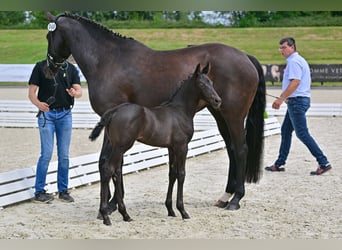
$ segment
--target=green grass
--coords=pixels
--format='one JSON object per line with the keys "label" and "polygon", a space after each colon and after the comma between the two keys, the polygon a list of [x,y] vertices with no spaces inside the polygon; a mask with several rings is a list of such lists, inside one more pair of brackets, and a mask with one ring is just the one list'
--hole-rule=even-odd
{"label": "green grass", "polygon": [[[120,29],[114,30],[125,36],[133,38],[141,42],[154,49],[163,50],[174,49],[186,46],[190,44],[197,44],[209,42],[218,42],[230,45],[244,51],[257,57],[261,63],[265,64],[272,63],[284,63],[284,59],[280,55],[278,48],[278,41],[285,36],[292,36],[296,38],[298,51],[312,64],[323,64],[342,63],[342,26],[337,27],[306,27],[284,28],[218,28],[196,29]],[[0,63],[6,63],[31,64],[45,57],[47,48],[46,34],[47,30],[0,30],[0,45],[1,49],[0,58]]]}
{"label": "green grass", "polygon": [[[127,37],[132,37],[137,40],[156,50],[168,50],[180,48],[192,44],[198,44],[210,42],[218,42],[233,46],[249,54],[256,56],[262,64],[282,64],[285,62],[278,50],[280,38],[287,36],[292,36],[296,38],[298,51],[305,57],[310,64],[342,64],[342,26],[335,27],[323,27],[259,28],[200,28],[178,29],[116,29],[115,31]],[[0,30],[0,45],[1,49],[0,58],[0,64],[32,64],[40,60],[46,56],[47,46],[46,35],[48,30]]]}

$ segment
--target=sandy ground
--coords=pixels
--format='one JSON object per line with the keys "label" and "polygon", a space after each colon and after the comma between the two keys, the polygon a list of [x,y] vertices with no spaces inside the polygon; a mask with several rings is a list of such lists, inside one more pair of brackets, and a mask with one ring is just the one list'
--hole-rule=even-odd
{"label": "sandy ground", "polygon": [[[164,204],[168,179],[168,169],[166,165],[124,176],[126,207],[133,221],[128,223],[123,221],[121,216],[117,211],[111,215],[112,226],[105,226],[96,217],[99,205],[99,183],[71,190],[75,202],[68,205],[56,199],[50,204],[36,204],[29,201],[4,208],[0,212],[0,239],[164,239],[342,239],[342,172],[341,165],[342,161],[341,146],[342,117],[309,117],[308,121],[309,129],[333,165],[333,170],[322,176],[310,176],[309,172],[315,169],[316,162],[305,147],[294,137],[293,144],[286,168],[286,172],[278,173],[264,172],[259,184],[246,184],[246,195],[241,202],[241,209],[233,212],[212,206],[223,191],[226,183],[228,160],[225,150],[220,150],[189,159],[186,166],[187,173],[184,192],[185,207],[192,219],[182,220],[177,210],[177,218],[168,217]],[[39,152],[38,130],[32,128],[18,129],[0,128],[1,143],[0,148],[1,156],[0,171],[5,172],[14,169],[35,165]],[[90,131],[86,129],[74,129],[71,150],[71,157],[100,151],[101,139],[94,143],[87,139]],[[277,154],[280,138],[279,134],[265,139],[264,165],[272,164]],[[318,90],[316,102],[341,102],[342,91]],[[9,92],[1,89],[0,99],[14,99]],[[272,90],[268,93],[279,94],[279,90]],[[17,89],[14,93],[18,96],[22,89]]]}

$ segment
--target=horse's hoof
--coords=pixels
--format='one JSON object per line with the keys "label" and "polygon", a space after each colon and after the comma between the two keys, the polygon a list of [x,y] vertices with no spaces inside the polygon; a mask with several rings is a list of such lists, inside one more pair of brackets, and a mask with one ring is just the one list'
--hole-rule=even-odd
{"label": "horse's hoof", "polygon": [[226,202],[220,201],[222,200],[217,200],[219,201],[215,201],[217,202],[213,205],[216,206],[220,208],[224,208],[227,207],[227,206],[229,202],[228,201]]}
{"label": "horse's hoof", "polygon": [[237,210],[241,207],[240,206],[239,204],[233,204],[232,203],[228,204],[225,208],[225,209],[233,211],[233,210]]}

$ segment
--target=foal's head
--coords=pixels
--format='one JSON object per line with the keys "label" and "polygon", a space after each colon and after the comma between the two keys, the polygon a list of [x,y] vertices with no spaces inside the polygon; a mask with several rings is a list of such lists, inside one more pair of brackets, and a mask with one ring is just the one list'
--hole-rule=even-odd
{"label": "foal's head", "polygon": [[202,98],[207,104],[211,106],[215,109],[218,109],[221,105],[222,100],[221,99],[217,93],[214,88],[213,83],[210,79],[207,74],[208,74],[210,65],[209,66],[209,62],[200,72],[200,64],[198,64],[192,77],[192,78],[195,82],[196,87],[200,90]]}

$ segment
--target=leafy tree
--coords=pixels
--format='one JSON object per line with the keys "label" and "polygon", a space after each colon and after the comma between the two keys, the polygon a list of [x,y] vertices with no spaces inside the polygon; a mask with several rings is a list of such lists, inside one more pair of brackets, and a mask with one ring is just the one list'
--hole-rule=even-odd
{"label": "leafy tree", "polygon": [[18,25],[22,25],[25,23],[26,17],[25,12],[21,11],[0,11],[0,25],[4,27],[7,26]]}

